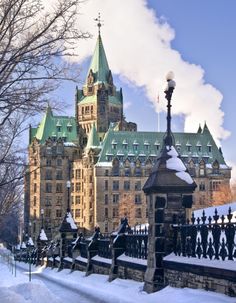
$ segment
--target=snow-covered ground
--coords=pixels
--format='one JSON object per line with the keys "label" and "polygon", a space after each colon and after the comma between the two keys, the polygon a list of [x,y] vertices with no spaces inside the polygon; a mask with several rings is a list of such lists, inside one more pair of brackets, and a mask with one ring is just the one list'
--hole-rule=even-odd
{"label": "snow-covered ground", "polygon": [[71,273],[70,270],[66,269],[59,272],[55,269],[40,267],[36,267],[32,266],[32,281],[28,283],[28,264],[17,262],[16,278],[12,272],[12,268],[8,265],[3,257],[0,257],[0,278],[1,282],[0,293],[0,303],[53,303],[72,302],[87,303],[91,302],[102,303],[133,303],[165,303],[168,301],[175,303],[197,303],[201,302],[214,303],[236,303],[236,298],[231,298],[224,295],[202,290],[195,290],[186,288],[180,289],[168,287],[158,292],[152,294],[148,294],[142,291],[143,287],[143,283],[136,282],[131,280],[125,280],[117,279],[110,283],[108,281],[108,277],[104,275],[93,274],[85,278],[84,272],[76,271]]}

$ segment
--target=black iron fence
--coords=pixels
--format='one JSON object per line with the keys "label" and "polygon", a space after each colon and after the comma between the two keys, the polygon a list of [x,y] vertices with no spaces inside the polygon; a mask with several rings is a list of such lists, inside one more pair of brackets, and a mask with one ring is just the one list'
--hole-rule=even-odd
{"label": "black iron fence", "polygon": [[147,250],[148,234],[148,230],[146,226],[143,229],[141,226],[136,226],[134,229],[130,229],[126,235],[125,240],[126,243],[125,248],[125,255],[131,257],[141,259],[147,259],[147,254],[148,254]]}
{"label": "black iron fence", "polygon": [[183,256],[203,258],[222,260],[236,260],[236,222],[232,222],[233,216],[230,207],[226,216],[219,216],[216,208],[214,215],[207,217],[204,211],[202,213],[202,217],[195,217],[193,212],[193,214],[190,221],[187,221],[187,224],[173,224],[174,236],[174,252],[176,255]]}

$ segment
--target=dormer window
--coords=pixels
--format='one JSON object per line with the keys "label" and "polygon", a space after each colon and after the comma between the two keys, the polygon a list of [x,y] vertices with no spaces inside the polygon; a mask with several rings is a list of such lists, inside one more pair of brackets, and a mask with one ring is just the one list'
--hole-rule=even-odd
{"label": "dormer window", "polygon": [[139,149],[138,148],[139,143],[135,140],[133,143],[133,149],[135,150]]}
{"label": "dormer window", "polygon": [[123,140],[122,144],[124,149],[127,149],[128,145],[128,142],[125,140]]}
{"label": "dormer window", "polygon": [[209,141],[207,145],[208,149],[208,152],[211,153],[212,151],[212,146],[210,142]]}
{"label": "dormer window", "polygon": [[60,132],[61,132],[61,128],[62,126],[60,121],[57,121],[56,128],[57,126],[57,131]]}
{"label": "dormer window", "polygon": [[70,132],[72,131],[72,124],[69,122],[68,121],[67,127],[67,131]]}
{"label": "dormer window", "polygon": [[212,165],[212,173],[215,174],[219,174],[219,164],[217,160],[216,159]]}
{"label": "dormer window", "polygon": [[186,143],[187,151],[187,152],[191,152],[192,145],[188,142]]}
{"label": "dormer window", "polygon": [[116,149],[117,147],[117,141],[113,140],[112,143],[112,149]]}

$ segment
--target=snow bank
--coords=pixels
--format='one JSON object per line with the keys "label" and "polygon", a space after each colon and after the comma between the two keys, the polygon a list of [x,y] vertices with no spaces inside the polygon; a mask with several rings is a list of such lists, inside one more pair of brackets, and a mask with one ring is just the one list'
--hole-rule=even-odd
{"label": "snow bank", "polygon": [[67,215],[66,219],[67,223],[69,223],[72,229],[77,229],[77,227],[70,212],[68,212]]}

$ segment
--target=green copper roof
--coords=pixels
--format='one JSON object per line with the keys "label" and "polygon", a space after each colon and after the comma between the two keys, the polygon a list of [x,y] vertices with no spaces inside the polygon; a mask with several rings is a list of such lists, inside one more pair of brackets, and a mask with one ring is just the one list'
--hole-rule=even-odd
{"label": "green copper roof", "polygon": [[[93,95],[91,96],[84,96],[79,100],[78,101],[80,105],[85,105],[95,103],[97,102],[97,95]],[[110,104],[116,105],[120,105],[121,101],[121,96],[119,91],[117,91],[115,96],[108,95],[108,100]]]}
{"label": "green copper roof", "polygon": [[89,134],[87,143],[86,148],[87,150],[94,147],[98,147],[100,144],[98,136],[94,122],[93,124]]}
{"label": "green copper roof", "polygon": [[58,138],[62,138],[67,142],[76,142],[77,138],[76,121],[74,117],[62,116],[54,116],[50,107],[48,107],[44,116],[40,124],[37,128],[31,128],[30,135],[30,144],[35,136],[41,143],[45,143],[45,142],[49,137],[57,139]]}
{"label": "green copper roof", "polygon": [[95,82],[107,82],[107,79],[109,71],[109,67],[106,56],[102,41],[100,34],[99,34],[94,52],[90,65],[88,72],[88,74],[90,70],[92,70],[95,77]]}
{"label": "green copper roof", "polygon": [[[162,147],[164,132],[137,132],[115,131],[110,128],[104,139],[102,148],[99,159],[99,162],[107,162],[116,157],[125,159],[130,158],[134,159],[139,158],[145,161],[149,158],[154,158],[158,156]],[[174,133],[175,145],[183,160],[187,161],[192,158],[197,161],[203,159],[207,163],[213,163],[216,159],[221,164],[225,164],[224,158],[215,143],[207,127],[204,127],[202,133]]]}

